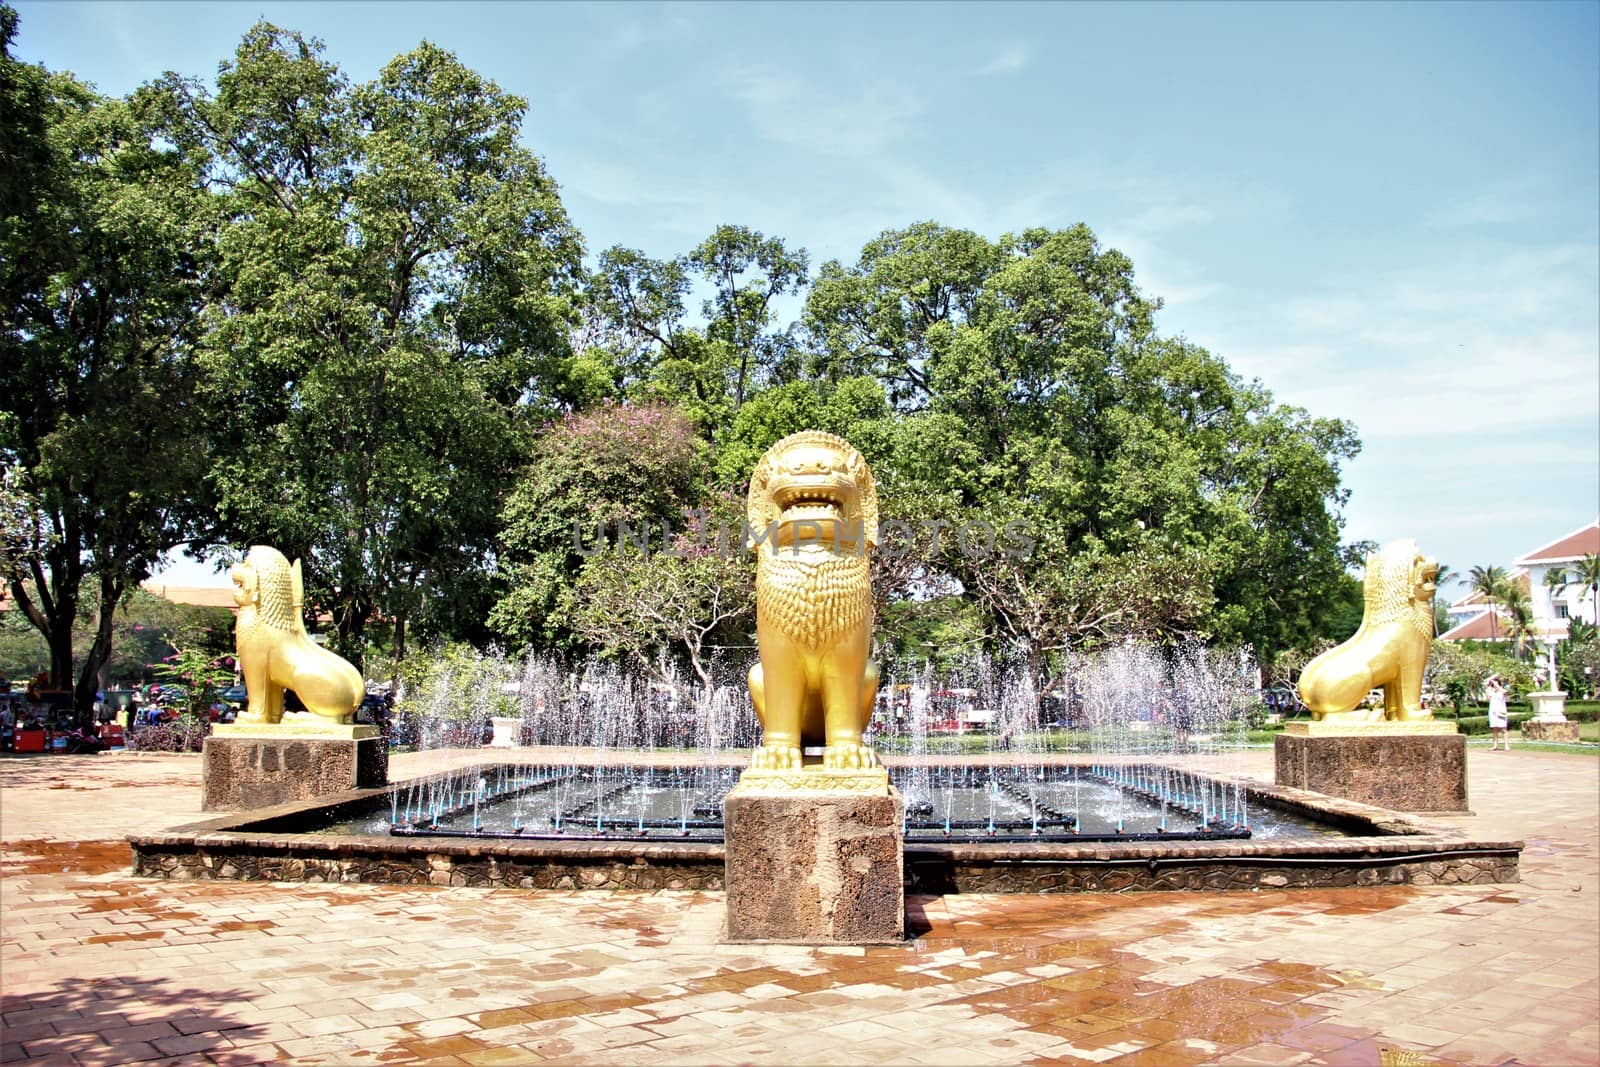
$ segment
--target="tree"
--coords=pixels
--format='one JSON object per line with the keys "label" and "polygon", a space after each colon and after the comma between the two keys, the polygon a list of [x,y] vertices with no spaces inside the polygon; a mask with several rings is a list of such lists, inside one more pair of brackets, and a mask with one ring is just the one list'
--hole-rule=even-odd
{"label": "tree", "polygon": [[1513,640],[1517,656],[1525,655],[1532,640],[1536,636],[1534,615],[1528,592],[1522,587],[1508,581],[1502,588],[1501,597],[1504,606],[1508,636]]}
{"label": "tree", "polygon": [[[578,637],[593,647],[626,655],[639,667],[663,681],[671,681],[676,663],[686,663],[707,695],[716,685],[714,670],[720,650],[730,644],[748,645],[754,614],[754,564],[737,539],[744,502],[726,495],[699,512],[650,555],[623,541],[584,566],[573,588],[572,628]],[[718,536],[724,532],[736,532],[734,537]]]}
{"label": "tree", "polygon": [[494,630],[514,644],[542,648],[585,648],[590,646],[574,626],[579,600],[576,587],[587,566],[613,566],[617,540],[642,539],[655,550],[661,547],[665,525],[682,531],[685,515],[699,503],[705,479],[707,447],[686,417],[671,407],[603,405],[592,412],[568,415],[549,424],[534,442],[531,459],[507,499],[502,516],[498,556],[505,593],[489,615]]}
{"label": "tree", "polygon": [[368,624],[378,613],[394,621],[395,656],[404,656],[407,622],[437,618],[437,605],[484,601],[495,521],[532,419],[559,406],[570,376],[567,330],[577,279],[580,242],[539,159],[519,144],[525,104],[429,42],[391,61],[371,83],[352,87],[315,40],[262,22],[250,30],[210,91],[171,74],[152,93],[167,108],[171,138],[200,159],[229,219],[220,241],[223,299],[208,322],[206,358],[215,402],[236,414],[213,476],[222,501],[214,543],[265,540],[306,561],[307,600],[331,610],[339,650],[360,664]]}
{"label": "tree", "polygon": [[1531,669],[1524,662],[1506,655],[1502,650],[1478,646],[1472,642],[1436,642],[1432,647],[1425,673],[1428,684],[1449,696],[1458,716],[1467,702],[1481,699],[1485,682],[1490,674],[1498,674],[1513,692],[1524,693],[1533,686]]}
{"label": "tree", "polygon": [[1590,554],[1584,556],[1579,562],[1576,569],[1577,584],[1588,587],[1591,611],[1596,613],[1596,622],[1600,622],[1600,555]]}
{"label": "tree", "polygon": [[1581,558],[1572,570],[1562,567],[1554,567],[1545,572],[1544,585],[1551,591],[1552,601],[1571,587],[1576,586],[1588,590],[1591,604],[1600,604],[1600,556],[1591,554]]}
{"label": "tree", "polygon": [[1507,574],[1504,568],[1497,565],[1471,567],[1469,574],[1469,587],[1475,592],[1484,596],[1489,602],[1491,629],[1491,640],[1497,639],[1498,601],[1502,598],[1507,582]]}
{"label": "tree", "polygon": [[714,288],[714,295],[703,305],[707,338],[732,350],[732,407],[735,414],[744,403],[748,388],[779,365],[787,346],[788,336],[769,332],[773,321],[772,301],[779,296],[800,292],[807,280],[808,255],[803,249],[790,251],[781,240],[741,226],[722,225],[688,256],[688,260]]}
{"label": "tree", "polygon": [[[800,291],[805,286],[808,257],[803,249],[790,250],[783,241],[742,226],[723,225],[688,254],[671,260],[655,260],[634,249],[617,246],[603,252],[587,286],[586,366],[595,379],[608,379],[612,394],[680,405],[708,438],[726,429],[746,400],[795,362],[796,343],[791,329],[775,330],[774,299]],[[697,281],[711,288],[711,296],[702,303],[703,327],[686,324],[687,297]]]}
{"label": "tree", "polygon": [[211,706],[218,701],[220,692],[232,682],[234,675],[232,666],[223,662],[211,652],[195,647],[178,648],[153,668],[153,672],[161,683],[184,686],[184,711],[193,719],[204,721]]}
{"label": "tree", "polygon": [[[191,537],[203,508],[203,470],[210,451],[207,421],[196,402],[200,370],[195,357],[212,214],[189,158],[162,139],[139,102],[102,98],[71,77],[20,64],[9,53],[16,16],[6,8],[0,54],[0,147],[21,169],[15,184],[8,177],[0,235],[0,395],[7,418],[0,430],[0,465],[19,471],[30,518],[20,527],[7,522],[4,578],[18,608],[49,644],[51,684],[74,687],[74,704],[81,712],[91,707],[101,665],[110,651],[114,607],[169,549]],[[73,630],[88,581],[102,612],[75,679]]]}
{"label": "tree", "polygon": [[825,263],[804,310],[815,376],[869,373],[881,383],[900,419],[946,419],[961,437],[963,462],[937,472],[957,525],[978,519],[997,531],[1010,522],[1033,532],[1035,559],[1022,567],[951,548],[937,565],[982,604],[995,634],[1034,660],[1055,650],[1131,634],[1176,638],[1194,634],[1254,644],[1263,654],[1302,643],[1325,628],[1348,557],[1339,547],[1340,465],[1359,449],[1352,427],[1277,404],[1262,386],[1238,380],[1219,359],[1194,344],[1156,335],[1153,318],[1161,303],[1140,293],[1127,257],[1101,246],[1087,226],[1029,230],[994,241],[923,222],[870,242],[854,267]]}
{"label": "tree", "polygon": [[1600,682],[1600,627],[1575,617],[1570,623],[1568,636],[1559,647],[1558,664],[1561,673],[1557,687],[1565,690],[1577,697],[1594,698],[1597,682]]}

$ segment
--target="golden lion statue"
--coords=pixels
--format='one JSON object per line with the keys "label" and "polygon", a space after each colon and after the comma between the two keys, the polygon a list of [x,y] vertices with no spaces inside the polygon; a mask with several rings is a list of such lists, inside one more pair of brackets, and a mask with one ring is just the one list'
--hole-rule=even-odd
{"label": "golden lion statue", "polygon": [[878,506],[873,477],[862,455],[842,438],[818,431],[804,431],[779,440],[763,456],[752,475],[747,500],[748,546],[758,554],[756,586],[759,662],[749,672],[749,690],[765,736],[751,763],[756,770],[801,770],[803,747],[823,744],[823,768],[840,772],[878,767],[876,754],[861,739],[872,713],[878,682],[878,670],[868,660],[873,619],[869,549],[878,543]]}
{"label": "golden lion statue", "polygon": [[[236,628],[236,649],[247,692],[247,710],[239,715],[237,722],[277,724],[287,718],[290,722],[322,719],[337,723],[349,723],[365,692],[363,676],[348,661],[312,642],[303,624],[303,586],[300,560],[291,564],[278,550],[259,544],[250,548],[245,559],[231,568],[229,574],[235,586],[234,599],[239,606]],[[283,714],[284,688],[292,689],[308,711]]]}
{"label": "golden lion statue", "polygon": [[[1364,584],[1364,617],[1356,633],[1344,643],[1317,656],[1302,672],[1298,686],[1300,697],[1316,718],[1346,721],[1431,719],[1433,714],[1420,706],[1423,676],[1434,634],[1433,602],[1438,563],[1420,553],[1414,540],[1400,540],[1367,557]],[[1370,690],[1382,686],[1384,695],[1383,708],[1357,709]]]}

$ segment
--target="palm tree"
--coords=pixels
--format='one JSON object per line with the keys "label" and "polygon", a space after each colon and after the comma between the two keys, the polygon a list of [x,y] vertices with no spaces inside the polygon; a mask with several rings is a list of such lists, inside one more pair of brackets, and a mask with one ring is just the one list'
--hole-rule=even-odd
{"label": "palm tree", "polygon": [[1506,611],[1508,635],[1515,641],[1515,653],[1520,657],[1524,655],[1531,640],[1534,636],[1534,617],[1529,596],[1521,587],[1507,582],[1499,592]]}
{"label": "palm tree", "polygon": [[1600,556],[1586,555],[1579,560],[1574,571],[1564,567],[1555,567],[1545,572],[1544,585],[1551,590],[1552,610],[1554,610],[1555,599],[1568,588],[1575,586],[1588,589],[1592,600],[1600,593]]}
{"label": "palm tree", "polygon": [[1596,622],[1600,622],[1600,555],[1590,554],[1585,556],[1577,563],[1576,574],[1576,584],[1589,587],[1591,607],[1596,613]]}
{"label": "palm tree", "polygon": [[1507,585],[1507,573],[1504,568],[1497,565],[1472,567],[1469,576],[1469,585],[1472,590],[1485,596],[1489,600],[1491,623],[1491,640],[1497,640],[1497,600],[1501,598]]}

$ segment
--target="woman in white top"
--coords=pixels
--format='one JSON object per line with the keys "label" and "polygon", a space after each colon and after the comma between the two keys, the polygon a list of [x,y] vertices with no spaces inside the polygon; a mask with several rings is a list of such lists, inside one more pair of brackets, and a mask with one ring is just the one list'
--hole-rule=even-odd
{"label": "woman in white top", "polygon": [[1486,681],[1485,686],[1488,696],[1488,716],[1492,739],[1491,752],[1503,746],[1504,750],[1509,751],[1508,719],[1507,710],[1507,690],[1504,682],[1496,675],[1491,675]]}

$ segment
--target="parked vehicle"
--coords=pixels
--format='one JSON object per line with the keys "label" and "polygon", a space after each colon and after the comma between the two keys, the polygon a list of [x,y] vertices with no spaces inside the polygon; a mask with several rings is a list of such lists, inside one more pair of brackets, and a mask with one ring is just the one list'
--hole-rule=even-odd
{"label": "parked vehicle", "polygon": [[90,754],[102,752],[107,746],[101,738],[81,727],[65,734],[61,750],[68,754]]}
{"label": "parked vehicle", "polygon": [[1258,694],[1261,700],[1266,706],[1274,711],[1287,714],[1292,713],[1300,707],[1300,703],[1297,692],[1293,688],[1284,686],[1261,689]]}

